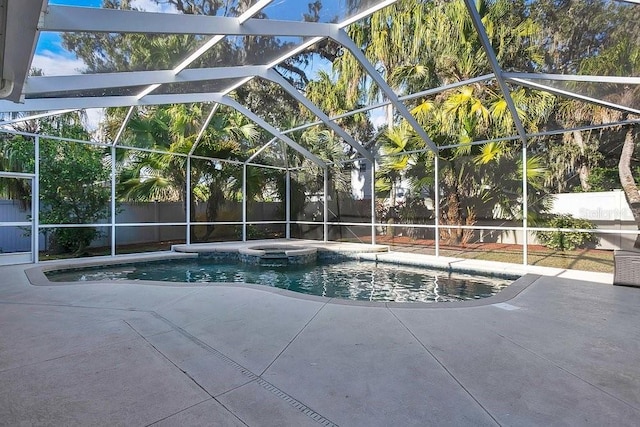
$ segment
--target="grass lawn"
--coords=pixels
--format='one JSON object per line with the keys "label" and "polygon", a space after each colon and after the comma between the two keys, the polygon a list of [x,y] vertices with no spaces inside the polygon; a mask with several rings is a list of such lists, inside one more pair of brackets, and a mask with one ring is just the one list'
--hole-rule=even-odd
{"label": "grass lawn", "polygon": [[[557,251],[538,245],[528,245],[528,264],[532,265],[599,272],[613,273],[613,251],[594,249],[578,249],[571,251]],[[440,255],[442,256],[503,262],[521,264],[523,260],[523,253],[521,245],[493,243],[474,243],[462,247],[440,246]],[[435,255],[435,244],[433,240],[413,239],[402,236],[398,237],[378,236],[377,243],[389,245],[394,251],[418,253]]]}
{"label": "grass lawn", "polygon": [[[123,254],[131,254],[148,252],[165,251],[170,250],[172,245],[177,244],[184,244],[185,240],[178,240],[174,241],[167,241],[152,243],[126,245],[118,246],[116,252],[118,255]],[[40,261],[77,258],[82,257],[107,256],[111,255],[111,251],[110,247],[90,247],[80,257],[71,253],[49,253],[45,251],[41,251],[39,255]]]}
{"label": "grass lawn", "polygon": [[[613,251],[593,249],[578,249],[571,251],[555,251],[539,245],[528,245],[528,263],[532,265],[599,272],[613,273]],[[441,256],[504,262],[516,264],[522,264],[522,246],[510,244],[490,243],[474,243],[462,247],[440,246],[440,252]],[[390,246],[395,251],[435,255],[435,244],[433,240],[419,239],[414,239],[404,236],[377,236],[377,243]],[[118,247],[117,254],[125,254],[170,250],[172,244],[184,243],[184,241],[168,241],[164,242],[123,246]],[[48,260],[72,258],[73,254],[50,254],[42,252],[39,260]],[[93,256],[110,255],[110,248],[90,248],[84,256]],[[368,243],[364,237],[359,243]]]}

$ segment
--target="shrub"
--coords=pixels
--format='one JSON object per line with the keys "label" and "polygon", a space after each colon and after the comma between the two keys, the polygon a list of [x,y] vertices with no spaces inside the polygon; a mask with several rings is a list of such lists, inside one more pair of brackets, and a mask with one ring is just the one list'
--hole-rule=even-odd
{"label": "shrub", "polygon": [[[559,231],[538,231],[536,234],[539,240],[547,247],[552,249],[564,251],[586,246],[590,243],[598,243],[595,233],[589,232]],[[585,219],[575,218],[571,215],[564,214],[555,216],[548,221],[547,226],[551,228],[588,229],[594,229],[597,227],[592,222]]]}

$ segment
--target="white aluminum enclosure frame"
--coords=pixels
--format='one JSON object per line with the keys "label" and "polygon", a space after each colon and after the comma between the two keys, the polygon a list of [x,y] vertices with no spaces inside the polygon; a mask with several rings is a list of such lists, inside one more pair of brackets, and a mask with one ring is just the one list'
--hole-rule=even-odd
{"label": "white aluminum enclosure frame", "polygon": [[[30,205],[31,217],[30,221],[6,221],[6,218],[0,219],[0,229],[14,227],[28,228],[31,235],[30,252],[2,253],[2,248],[0,245],[0,265],[19,263],[28,263],[37,262],[38,246],[37,218],[35,213],[38,207],[36,198],[32,196]],[[36,173],[29,173],[0,171],[0,179],[13,179],[26,180],[30,182],[31,190],[32,194],[37,194],[36,181]]]}
{"label": "white aluminum enclosure frame", "polygon": [[[356,151],[358,157],[371,164],[371,194],[375,196],[376,155],[338,125],[335,120],[391,104],[427,145],[425,150],[435,152],[435,182],[438,187],[439,151],[450,147],[436,145],[406,107],[404,101],[435,94],[458,87],[493,80],[497,82],[504,97],[518,134],[501,140],[520,140],[523,147],[522,157],[523,167],[522,175],[526,178],[527,142],[531,137],[570,131],[552,131],[536,134],[527,134],[516,110],[508,83],[529,87],[639,115],[640,109],[608,102],[550,86],[543,81],[567,81],[640,85],[640,77],[575,76],[505,72],[500,65],[472,0],[464,1],[493,73],[444,86],[402,96],[397,95],[345,31],[345,26],[395,2],[395,0],[380,1],[368,9],[340,23],[295,22],[252,18],[273,0],[259,0],[246,12],[238,17],[203,16],[50,5],[44,0],[20,0],[16,9],[10,10],[12,17],[23,16],[26,20],[25,28],[18,28],[15,23],[8,20],[7,39],[14,62],[9,68],[3,60],[2,78],[12,85],[0,87],[0,113],[32,112],[28,116],[0,121],[0,126],[23,120],[89,108],[130,107],[115,139],[110,142],[113,157],[116,149],[139,149],[121,145],[121,137],[135,108],[154,105],[198,102],[214,104],[186,158],[189,172],[191,160],[196,159],[195,150],[218,106],[225,105],[238,111],[274,136],[244,163],[232,162],[243,166],[243,239],[247,240],[246,171],[248,165],[281,169],[287,176],[287,194],[289,194],[291,169],[251,163],[277,139],[323,169],[324,208],[323,221],[324,240],[328,239],[328,164],[287,134],[317,125],[325,125]],[[211,36],[206,43],[171,70],[107,73],[90,75],[26,77],[40,31],[128,33],[181,34]],[[350,52],[384,94],[385,101],[333,117],[329,116],[310,101],[274,69],[277,65],[323,39],[331,39]],[[301,45],[267,64],[212,68],[185,68],[226,36],[294,36],[306,39]],[[319,120],[291,129],[277,129],[231,97],[230,91],[257,77],[275,83],[314,114]],[[205,93],[152,94],[160,85],[236,78],[240,81],[220,92]],[[133,96],[79,97],[66,96],[65,92],[128,87],[146,86],[145,90]],[[524,232],[523,263],[527,264],[527,182],[523,177],[522,189],[522,227],[512,229]],[[435,254],[439,254],[439,206],[440,193],[435,190],[435,225],[417,227],[435,228]],[[115,252],[117,227],[151,224],[116,224],[114,213],[111,224],[92,224],[101,227],[112,227],[112,256]],[[375,243],[376,227],[383,225],[376,220],[375,197],[371,199],[371,242]],[[187,203],[187,214],[185,223],[163,223],[163,225],[186,225],[188,243],[190,238],[191,218],[190,203]],[[111,190],[112,212],[115,212],[115,165],[113,161]],[[290,205],[288,196],[286,202],[286,235],[290,238]],[[191,197],[190,172],[187,176],[187,198]],[[40,227],[35,210],[36,228]],[[581,129],[598,129],[597,125]],[[39,98],[43,94],[56,97]],[[484,229],[479,226],[461,228]],[[480,144],[488,141],[476,141],[472,144]],[[33,186],[37,191],[37,178]]]}

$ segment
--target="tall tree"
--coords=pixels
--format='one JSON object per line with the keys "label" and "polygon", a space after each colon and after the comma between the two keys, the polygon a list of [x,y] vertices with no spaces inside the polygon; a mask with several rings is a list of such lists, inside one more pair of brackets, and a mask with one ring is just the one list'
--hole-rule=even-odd
{"label": "tall tree", "polygon": [[[635,141],[638,137],[638,131],[636,125],[628,129],[626,133],[619,163],[619,177],[623,189],[636,223],[640,225],[640,190],[630,167],[634,151],[637,145]],[[640,235],[637,235],[634,247],[640,249]]]}
{"label": "tall tree", "polygon": [[[514,122],[496,82],[488,81],[442,92],[436,96],[415,100],[412,112],[434,141],[441,146],[458,146],[440,149],[440,187],[444,194],[441,209],[441,223],[447,225],[474,225],[476,213],[474,207],[490,201],[498,207],[503,219],[514,219],[520,215],[513,208],[520,205],[517,195],[522,184],[516,186],[521,168],[518,161],[522,148],[520,143],[491,143],[481,146],[473,145],[473,141],[516,135]],[[490,72],[488,60],[463,2],[437,1],[419,4],[428,11],[405,18],[414,36],[415,48],[399,49],[404,55],[399,66],[389,70],[388,80],[396,87],[411,93],[429,87],[462,81]],[[524,2],[482,1],[476,4],[490,39],[501,63],[507,68],[532,69],[540,58],[539,53],[529,42],[537,27],[524,13]],[[529,128],[538,128],[552,109],[552,98],[522,88],[511,93],[521,118]],[[451,243],[460,243],[469,238],[468,233],[453,229],[443,231],[443,238]],[[396,7],[407,7],[407,13],[411,15],[411,2],[398,2]],[[418,172],[418,168],[410,168],[401,172],[408,176]],[[425,147],[424,141],[418,141],[412,147]],[[488,189],[503,189],[502,194]],[[381,18],[372,15],[371,22]]]}
{"label": "tall tree", "polygon": [[[199,105],[181,105],[151,108],[138,113],[132,118],[125,137],[135,146],[140,145],[135,140],[144,141],[144,145],[150,148],[166,150],[166,153],[140,152],[131,151],[129,157],[123,160],[119,177],[118,194],[120,199],[127,200],[186,201],[186,161],[184,155],[190,153],[208,110],[201,110]],[[207,158],[238,160],[245,160],[259,135],[255,126],[239,113],[221,107],[215,114],[202,136],[194,154]],[[195,204],[200,201],[206,204],[207,221],[215,221],[222,203],[231,198],[238,189],[240,178],[233,169],[223,167],[222,163],[213,164],[204,160],[193,160],[191,167],[191,179],[193,195],[191,213],[195,215]],[[204,236],[198,236],[199,240],[209,238],[215,227],[208,224]]]}
{"label": "tall tree", "polygon": [[[535,19],[545,23],[539,34],[539,40],[546,53],[542,71],[610,76],[636,76],[640,71],[640,9],[625,2],[613,2],[565,0],[561,1],[539,0],[529,4],[531,15]],[[599,132],[595,143],[590,146],[587,138],[595,133],[575,131],[566,137],[577,147],[572,150],[555,149],[564,153],[577,153],[556,157],[564,160],[568,171],[577,171],[583,192],[589,190],[588,179],[590,168],[611,155],[601,147],[621,146],[621,150],[612,150],[619,154],[617,165],[621,186],[640,229],[640,213],[637,207],[638,199],[638,188],[632,166],[636,161],[633,156],[637,135],[635,126],[609,128]],[[564,126],[575,126],[613,122],[632,118],[632,114],[597,105],[568,100],[562,102],[563,106],[557,110],[555,119]],[[640,85],[607,84],[593,85],[575,82],[564,85],[563,89],[624,106],[636,106],[640,100]],[[640,235],[634,245],[640,249]]]}

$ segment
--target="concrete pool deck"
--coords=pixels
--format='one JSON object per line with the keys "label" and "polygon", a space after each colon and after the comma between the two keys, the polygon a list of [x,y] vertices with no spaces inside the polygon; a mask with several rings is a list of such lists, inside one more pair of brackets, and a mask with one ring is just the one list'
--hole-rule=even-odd
{"label": "concrete pool deck", "polygon": [[367,426],[482,425],[638,425],[640,413],[640,289],[611,286],[611,275],[569,271],[533,270],[532,283],[508,301],[476,307],[457,307],[452,303],[428,310],[411,305],[360,305],[316,297],[301,297],[256,286],[227,286],[187,287],[114,283],[32,286],[24,272],[34,265],[0,267],[0,425],[310,426],[315,425]]}

